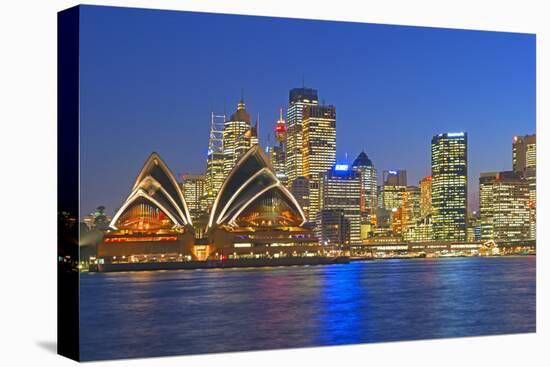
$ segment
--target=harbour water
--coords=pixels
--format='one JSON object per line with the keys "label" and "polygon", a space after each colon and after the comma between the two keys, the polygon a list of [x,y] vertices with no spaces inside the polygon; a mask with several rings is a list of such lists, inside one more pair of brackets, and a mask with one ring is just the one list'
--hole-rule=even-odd
{"label": "harbour water", "polygon": [[379,260],[336,265],[263,268],[157,271],[111,273],[85,273],[81,275],[81,359],[90,360],[318,346],[360,343],[534,332],[536,325],[536,258],[532,256],[510,257]]}

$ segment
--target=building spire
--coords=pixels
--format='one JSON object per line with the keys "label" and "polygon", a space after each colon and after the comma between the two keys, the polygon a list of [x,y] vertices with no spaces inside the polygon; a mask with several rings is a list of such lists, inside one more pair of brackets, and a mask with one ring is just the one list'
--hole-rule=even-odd
{"label": "building spire", "polygon": [[237,107],[237,110],[244,110],[245,108],[244,95],[244,91],[242,87],[241,90],[241,97]]}

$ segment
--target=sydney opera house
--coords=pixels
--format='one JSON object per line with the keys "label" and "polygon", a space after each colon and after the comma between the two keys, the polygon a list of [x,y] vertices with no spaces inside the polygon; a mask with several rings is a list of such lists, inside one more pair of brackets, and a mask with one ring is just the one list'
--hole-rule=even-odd
{"label": "sydney opera house", "polygon": [[145,163],[136,180],[130,194],[113,218],[110,224],[110,229],[98,246],[97,253],[99,261],[111,262],[116,261],[136,262],[161,260],[165,258],[173,260],[190,259],[193,255],[194,236],[192,229],[192,221],[184,198],[175,178],[157,153],[152,153]]}
{"label": "sydney opera house", "polygon": [[157,153],[151,154],[140,172],[128,197],[110,222],[110,229],[98,246],[98,260],[103,263],[124,262],[159,262],[253,258],[308,257],[329,255],[328,248],[319,245],[314,231],[308,224],[302,208],[293,196],[278,179],[268,158],[259,146],[255,145],[240,158],[226,178],[212,206],[203,238],[195,238],[192,220],[182,192],[174,176]]}

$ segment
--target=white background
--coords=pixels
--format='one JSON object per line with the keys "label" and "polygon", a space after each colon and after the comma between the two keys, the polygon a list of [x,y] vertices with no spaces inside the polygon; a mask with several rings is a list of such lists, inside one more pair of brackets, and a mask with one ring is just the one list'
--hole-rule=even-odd
{"label": "white background", "polygon": [[[1,203],[0,212],[0,334],[0,362],[3,366],[24,365],[68,365],[74,363],[55,354],[56,326],[56,95],[56,12],[78,3],[72,1],[50,0],[32,1],[1,1],[0,11],[0,145],[2,160],[0,164]],[[464,366],[485,364],[504,366],[537,366],[549,363],[550,357],[548,281],[548,239],[545,233],[548,215],[548,195],[545,191],[548,163],[544,158],[547,148],[548,93],[550,56],[549,10],[545,9],[544,1],[446,1],[442,0],[364,1],[337,0],[332,2],[309,0],[135,1],[94,1],[99,4],[324,19],[349,20],[365,22],[537,33],[537,66],[538,201],[537,334],[391,343],[264,352],[240,353],[93,363],[98,365],[175,366],[184,364],[196,366],[219,365],[229,366],[284,365],[381,365]]]}

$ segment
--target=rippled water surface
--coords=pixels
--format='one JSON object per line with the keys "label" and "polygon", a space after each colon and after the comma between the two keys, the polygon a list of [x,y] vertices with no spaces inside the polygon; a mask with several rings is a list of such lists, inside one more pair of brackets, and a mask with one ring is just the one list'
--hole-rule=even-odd
{"label": "rippled water surface", "polygon": [[388,260],[353,263],[342,265],[240,269],[160,271],[113,273],[91,273],[81,275],[81,357],[86,360],[171,355],[360,343],[529,332],[535,332],[535,256],[517,257]]}

